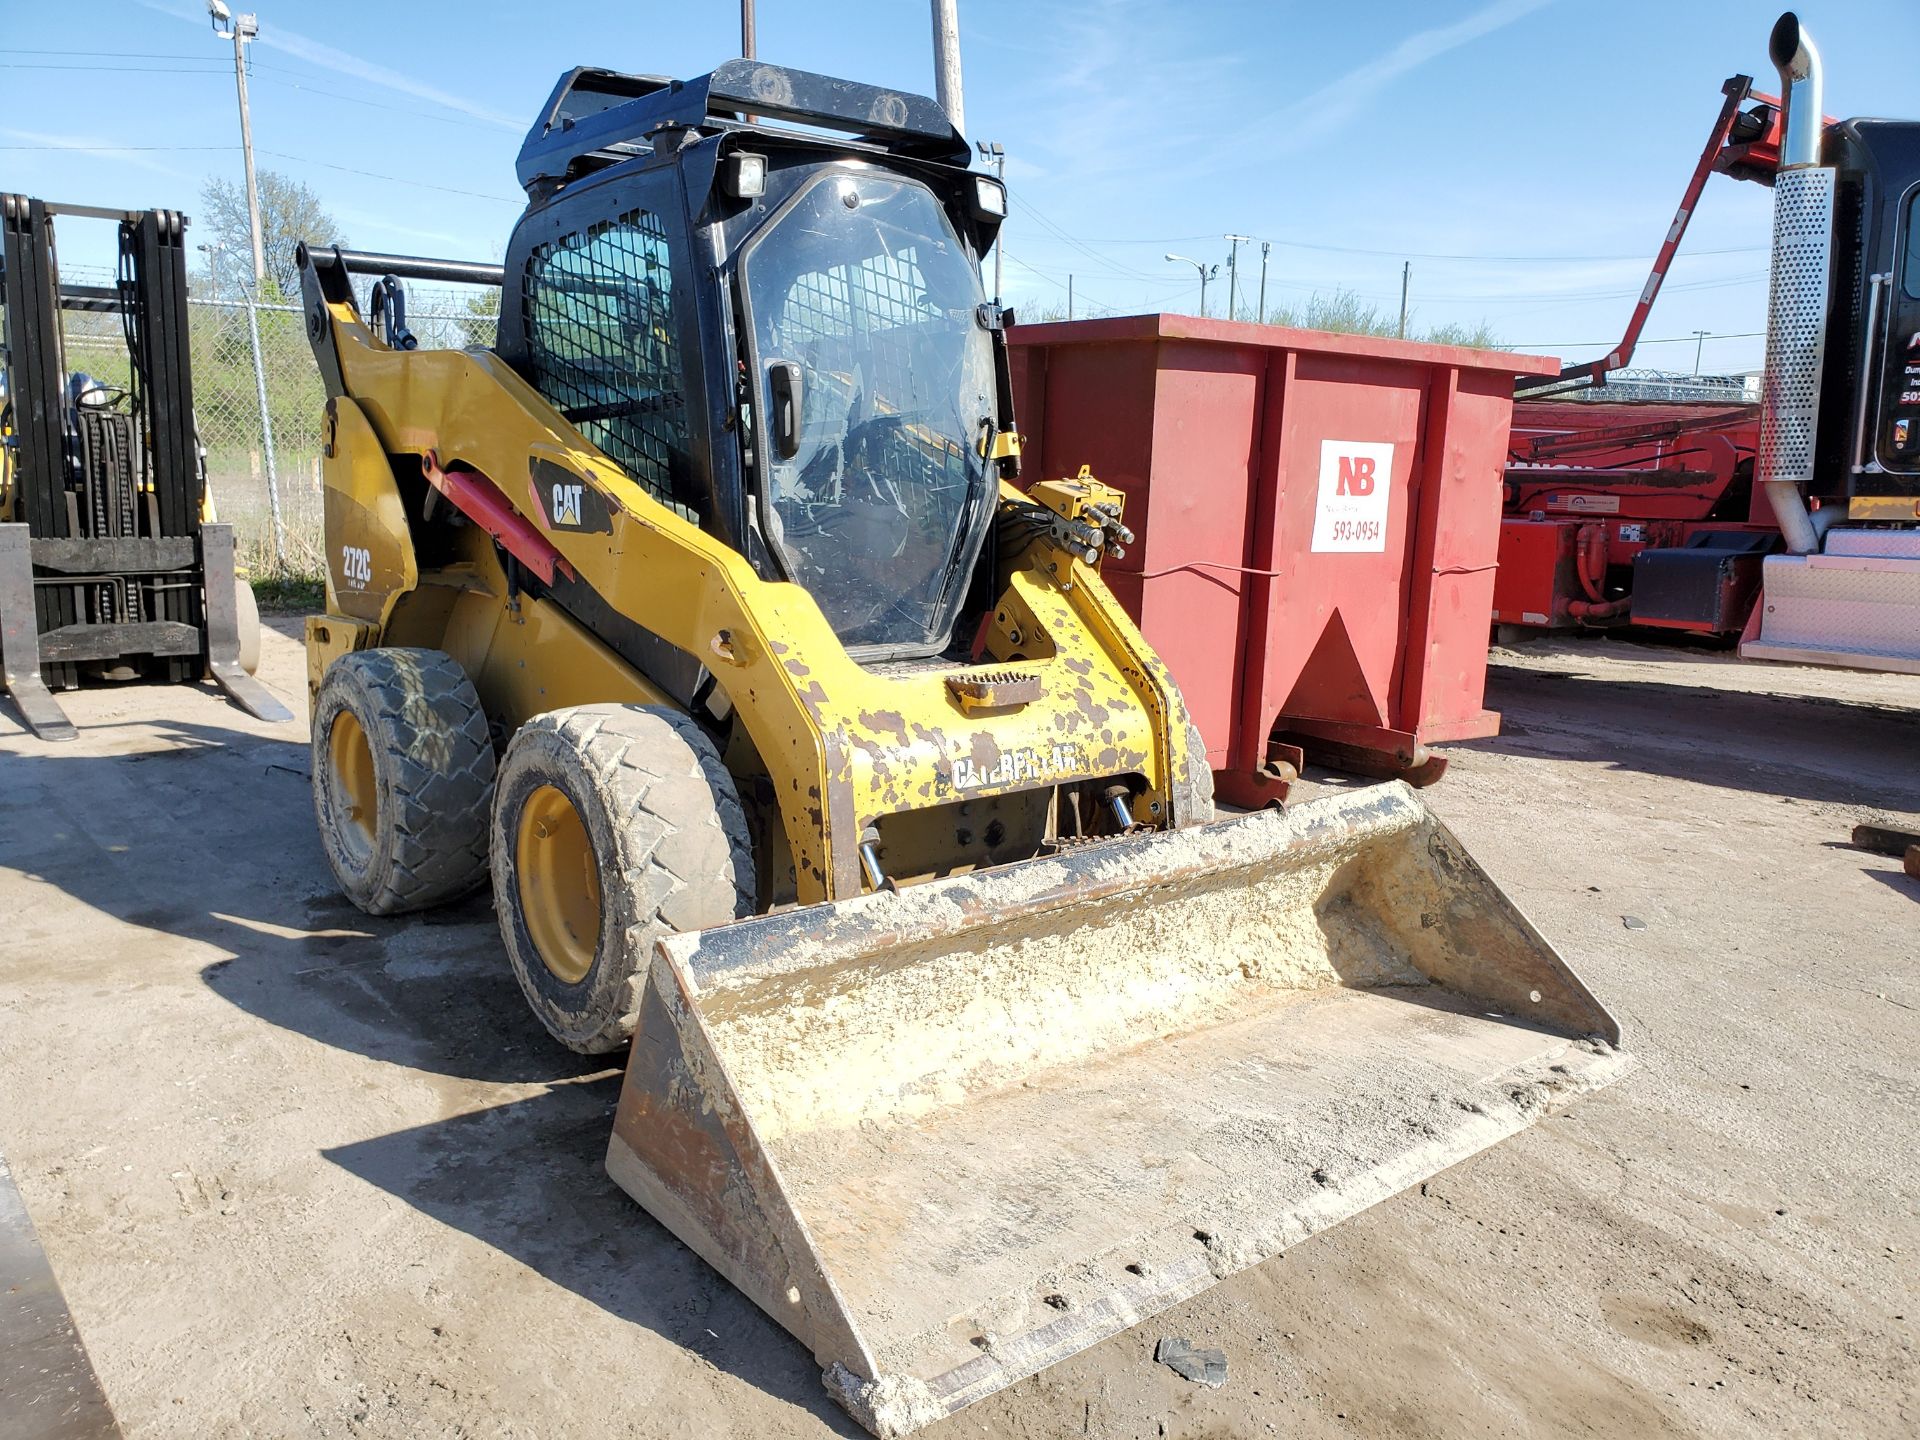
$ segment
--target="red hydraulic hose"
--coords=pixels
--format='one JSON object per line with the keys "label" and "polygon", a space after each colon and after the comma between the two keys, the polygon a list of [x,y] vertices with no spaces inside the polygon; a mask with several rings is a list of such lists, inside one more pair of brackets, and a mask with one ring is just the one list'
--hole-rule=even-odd
{"label": "red hydraulic hose", "polygon": [[1589,523],[1581,526],[1576,534],[1576,567],[1582,587],[1590,601],[1596,604],[1605,604],[1604,580],[1607,566],[1607,533],[1604,524]]}
{"label": "red hydraulic hose", "polygon": [[1600,523],[1587,523],[1580,527],[1576,536],[1576,566],[1581,584],[1589,598],[1570,602],[1567,610],[1572,618],[1582,621],[1597,621],[1615,618],[1627,612],[1631,604],[1630,595],[1609,601],[1605,598],[1604,583],[1607,567],[1608,536],[1606,526]]}
{"label": "red hydraulic hose", "polygon": [[1577,600],[1569,603],[1568,612],[1575,620],[1594,621],[1614,618],[1626,613],[1631,606],[1631,596],[1624,596],[1616,600],[1596,602]]}

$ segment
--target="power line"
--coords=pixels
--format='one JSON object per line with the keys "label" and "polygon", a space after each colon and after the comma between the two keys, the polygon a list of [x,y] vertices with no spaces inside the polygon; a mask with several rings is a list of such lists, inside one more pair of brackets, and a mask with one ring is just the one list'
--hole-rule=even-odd
{"label": "power line", "polygon": [[[1634,261],[1650,264],[1653,257],[1645,253],[1604,255],[1509,255],[1436,252],[1339,246],[1289,240],[1273,240],[1275,246],[1328,253],[1363,255],[1390,258],[1499,263],[1578,263],[1620,261]],[[1745,246],[1720,249],[1692,249],[1683,253],[1696,256],[1760,253],[1769,250],[1769,246]]]}
{"label": "power line", "polygon": [[[1625,254],[1570,254],[1548,255],[1478,254],[1462,252],[1425,252],[1394,248],[1382,249],[1273,238],[1270,243],[1280,247],[1323,253],[1462,262],[1563,264],[1568,263],[1628,262],[1651,263],[1652,256],[1644,252]],[[1086,248],[1092,245],[1156,245],[1186,243],[1218,239],[1217,234],[1187,235],[1154,238],[1086,237],[1074,236],[1035,207],[1023,191],[1018,195],[1021,212],[1030,214],[1059,239],[1129,278],[1145,278],[1141,273]],[[1771,247],[1763,245],[1716,248],[1690,248],[1681,255],[1695,257],[1766,253]]]}
{"label": "power line", "polygon": [[1102,256],[1075,238],[1025,200],[1023,191],[1016,197],[1019,209],[1011,213],[1029,216],[1058,239],[1081,253],[1103,268],[1121,278],[1142,281],[1156,278],[1121,265]]}
{"label": "power line", "polygon": [[231,151],[240,148],[236,145],[146,145],[16,144],[0,145],[0,151],[39,151],[65,153],[175,152]]}
{"label": "power line", "polygon": [[217,65],[203,68],[190,67],[80,65],[54,64],[32,62],[0,62],[0,68],[26,70],[61,71],[87,71],[95,73],[157,73],[177,75],[216,75],[224,73],[226,67]]}
{"label": "power line", "polygon": [[[1609,261],[1651,263],[1653,256],[1646,252],[1606,254],[1536,254],[1512,255],[1457,252],[1424,252],[1394,248],[1378,249],[1256,236],[1255,239],[1268,239],[1274,246],[1338,254],[1352,254],[1391,258],[1476,262],[1519,263],[1585,263]],[[1085,244],[1158,246],[1220,239],[1219,235],[1204,234],[1152,238],[1116,237],[1077,237]],[[1681,252],[1681,257],[1765,253],[1771,248],[1765,245],[1720,248],[1689,248]]]}
{"label": "power line", "polygon": [[[1428,293],[1420,297],[1426,301],[1446,301],[1475,304],[1509,304],[1570,303],[1638,297],[1643,291],[1639,288],[1631,290],[1548,292],[1514,295],[1450,293]],[[1663,287],[1662,293],[1730,288],[1753,284],[1766,278],[1766,272],[1755,273],[1691,282],[1674,282]]]}
{"label": "power line", "polygon": [[[280,79],[269,76],[270,85],[391,112],[406,114],[438,123],[456,125],[492,131],[503,128],[486,122],[445,115],[436,115],[414,107],[388,104],[352,96],[293,80]],[[264,66],[259,62],[254,62],[256,68],[266,68],[288,75],[300,73],[278,66]]]}
{"label": "power line", "polygon": [[1119,313],[1119,307],[1089,295],[1076,284],[1070,291],[1068,286],[1045,271],[1031,265],[1006,251],[1006,258],[1010,261],[1063,293],[1071,293],[1076,303],[1113,314]]}
{"label": "power line", "polygon": [[[1016,257],[1009,251],[1007,257],[1029,273],[1064,292],[1069,288],[1053,271]],[[1194,282],[1176,277],[1166,278],[1156,278],[1150,281],[1140,282],[1140,288],[1148,290],[1168,290],[1192,288]],[[1076,298],[1090,298],[1076,283],[1075,292]],[[1093,302],[1109,309],[1118,308],[1093,299]]]}
{"label": "power line", "polygon": [[[1517,349],[1538,348],[1542,349],[1579,348],[1597,346],[1615,346],[1619,344],[1619,336],[1607,340],[1539,342],[1507,342]],[[1766,332],[1709,332],[1705,338],[1709,341],[1755,338],[1763,336]],[[1684,343],[1693,343],[1697,337],[1691,334],[1685,336],[1650,339],[1643,338],[1636,342],[1638,346]]]}
{"label": "power line", "polygon": [[420,188],[512,205],[517,208],[524,205],[524,200],[434,184],[414,179],[383,174],[288,153],[261,148],[260,153],[281,159],[320,167],[346,174],[382,180],[415,188]]}
{"label": "power line", "polygon": [[[1427,293],[1421,297],[1422,303],[1446,303],[1492,305],[1552,306],[1639,297],[1643,289],[1630,289],[1501,294],[1462,292]],[[1399,296],[1356,289],[1338,281],[1319,282],[1276,278],[1269,281],[1269,289],[1305,294],[1345,291],[1357,299],[1395,304]],[[1759,271],[1740,275],[1685,282],[1672,282],[1663,287],[1663,293],[1688,292],[1745,286],[1764,280],[1767,272]],[[1193,282],[1145,275],[1129,271],[1114,271],[1115,276],[1151,287],[1174,288]]]}
{"label": "power line", "polygon": [[157,60],[181,60],[200,61],[205,59],[204,53],[188,53],[109,51],[69,49],[41,49],[12,47],[10,53],[25,55],[35,55],[65,57],[88,57]]}
{"label": "power line", "polygon": [[[225,64],[205,65],[206,56],[197,54],[45,49],[16,49],[13,54],[129,60],[175,60],[196,62],[189,66],[66,65],[40,62],[0,64],[0,68],[76,71],[94,71],[104,73],[158,73],[192,75],[227,73]],[[328,98],[444,123],[487,129],[504,128],[475,120],[431,114],[415,107],[387,104],[349,95],[292,80],[276,80],[272,83]],[[301,76],[304,72],[248,56],[248,73],[263,70],[286,76]]]}
{"label": "power line", "polygon": [[[340,165],[311,158],[262,148],[260,152],[284,160],[313,165],[347,174],[382,180],[393,183],[519,206],[524,204],[523,200],[457,188]],[[176,146],[80,145],[35,144],[26,145],[0,145],[0,151],[24,151],[58,153],[93,153],[106,154],[132,152],[230,152],[240,149],[236,145]]]}

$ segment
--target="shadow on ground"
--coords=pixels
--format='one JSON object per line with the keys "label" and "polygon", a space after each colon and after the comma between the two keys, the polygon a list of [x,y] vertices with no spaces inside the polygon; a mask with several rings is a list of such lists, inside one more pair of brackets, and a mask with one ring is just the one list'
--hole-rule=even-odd
{"label": "shadow on ground", "polygon": [[[580,1057],[553,1042],[530,1012],[507,966],[486,891],[438,911],[386,919],[365,916],[339,895],[314,830],[305,744],[199,722],[126,727],[136,751],[100,753],[115,737],[106,728],[87,731],[81,748],[17,740],[0,761],[0,866],[37,877],[99,915],[225,953],[200,972],[213,992],[260,1020],[346,1051],[476,1086],[547,1086],[537,1095],[322,1153],[332,1162],[628,1321],[646,1326],[849,1435],[858,1434],[825,1394],[810,1356],[615,1186],[603,1166],[623,1057]],[[44,943],[83,946],[96,928],[84,921],[59,925]],[[463,1096],[463,1108],[491,1098],[481,1088]]]}
{"label": "shadow on ground", "polygon": [[576,1056],[552,1044],[527,1009],[504,959],[489,899],[484,892],[441,910],[389,919],[364,916],[338,893],[313,825],[305,744],[195,722],[141,728],[147,749],[108,755],[27,741],[6,756],[0,799],[0,864],[34,875],[103,915],[228,952],[202,971],[212,990],[253,1015],[338,1048],[454,1078],[494,1083],[551,1082],[607,1069],[606,1060]]}
{"label": "shadow on ground", "polygon": [[1446,747],[1455,750],[1581,760],[1728,789],[1900,811],[1920,811],[1920,712],[1830,698],[1743,692],[1610,675],[1605,677],[1496,664],[1489,668],[1486,703],[1504,716],[1501,736]]}
{"label": "shadow on ground", "polygon": [[[615,1186],[603,1168],[620,1078],[609,1075],[553,1087],[533,1097],[322,1152],[334,1163],[441,1222],[475,1237],[622,1320],[644,1326],[733,1376],[806,1410],[837,1435],[864,1435],[828,1397],[809,1353]],[[611,1374],[618,1371],[619,1357],[606,1356]]]}

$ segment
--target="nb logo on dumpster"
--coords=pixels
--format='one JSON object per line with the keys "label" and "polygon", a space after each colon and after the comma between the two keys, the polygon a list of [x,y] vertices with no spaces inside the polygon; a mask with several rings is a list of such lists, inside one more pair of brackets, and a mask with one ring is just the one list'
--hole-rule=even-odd
{"label": "nb logo on dumpster", "polygon": [[1320,463],[1310,551],[1320,553],[1384,552],[1387,547],[1390,520],[1394,446],[1389,442],[1325,439],[1320,442]]}

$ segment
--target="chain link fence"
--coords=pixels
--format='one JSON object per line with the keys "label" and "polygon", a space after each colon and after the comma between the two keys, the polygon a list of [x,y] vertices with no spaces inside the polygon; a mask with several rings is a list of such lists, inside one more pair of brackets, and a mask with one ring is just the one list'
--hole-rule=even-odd
{"label": "chain link fence", "polygon": [[[188,316],[197,430],[218,518],[235,526],[238,560],[256,578],[318,580],[324,566],[321,449],[325,396],[298,305],[200,293],[189,299]],[[422,348],[492,347],[496,340],[498,291],[487,287],[408,288],[407,324]],[[73,312],[66,320],[67,367],[116,388],[129,385],[129,360],[118,314]],[[77,275],[69,269],[64,278],[82,283],[112,284],[111,274]]]}

